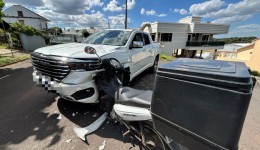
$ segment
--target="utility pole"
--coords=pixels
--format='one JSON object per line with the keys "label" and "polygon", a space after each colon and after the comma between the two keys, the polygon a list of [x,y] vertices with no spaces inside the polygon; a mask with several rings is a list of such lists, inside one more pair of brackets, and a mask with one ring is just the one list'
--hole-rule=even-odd
{"label": "utility pole", "polygon": [[127,29],[127,0],[125,0],[125,29]]}

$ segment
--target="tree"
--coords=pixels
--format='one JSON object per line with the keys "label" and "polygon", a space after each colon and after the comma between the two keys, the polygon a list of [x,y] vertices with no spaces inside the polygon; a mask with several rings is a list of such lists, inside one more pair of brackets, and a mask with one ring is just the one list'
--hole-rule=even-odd
{"label": "tree", "polygon": [[50,30],[54,33],[58,35],[60,35],[62,33],[62,29],[59,27],[55,27],[57,26],[49,28],[49,30]]}
{"label": "tree", "polygon": [[234,43],[250,43],[254,40],[258,38],[256,37],[232,37],[230,38],[225,38],[215,39],[218,41],[223,41],[227,44]]}
{"label": "tree", "polygon": [[85,38],[89,36],[91,34],[85,29],[83,29],[82,32],[83,37],[85,37]]}
{"label": "tree", "polygon": [[2,22],[2,17],[4,17],[4,13],[2,12],[3,8],[5,5],[3,1],[4,0],[0,0],[0,19]]}

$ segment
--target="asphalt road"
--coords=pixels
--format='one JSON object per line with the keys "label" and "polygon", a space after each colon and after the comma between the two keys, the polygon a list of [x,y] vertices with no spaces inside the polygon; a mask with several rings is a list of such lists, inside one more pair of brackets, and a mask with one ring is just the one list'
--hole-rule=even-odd
{"label": "asphalt road", "polygon": [[[105,149],[110,150],[139,149],[138,145],[135,141],[133,146],[129,138],[123,138],[122,135],[121,130],[110,121],[109,120],[96,132],[88,136],[86,142],[81,141],[73,132],[73,126],[85,126],[97,119],[91,116],[98,110],[97,105],[90,105],[66,101],[61,99],[54,94],[48,93],[41,87],[36,87],[32,80],[32,68],[29,61],[0,69],[0,150],[19,149],[23,150],[38,149],[90,149],[97,150],[100,145],[106,140],[106,144]],[[240,141],[240,149],[251,150],[257,150],[260,146],[260,108],[260,86],[257,85],[250,105]],[[133,81],[132,86],[139,89],[149,90],[153,88],[154,75],[146,72],[139,76]],[[58,121],[57,117],[62,114],[62,119]],[[64,141],[72,139],[69,143]],[[74,112],[75,116],[71,116]]]}
{"label": "asphalt road", "polygon": [[[32,80],[32,68],[28,62],[26,64],[22,63],[20,65],[24,66],[23,69],[12,65],[13,70],[9,68],[1,69],[0,74],[0,150],[19,149],[23,150],[38,149],[84,149],[90,149],[97,150],[104,140],[106,140],[106,144],[105,149],[121,150],[124,149],[139,149],[138,143],[134,142],[134,147],[129,138],[123,138],[122,135],[121,130],[110,121],[108,120],[101,128],[101,129],[87,137],[87,142],[82,141],[73,133],[73,126],[86,126],[96,120],[93,115],[98,109],[97,105],[90,105],[66,101],[61,99],[54,94],[48,93],[41,87],[36,87]],[[62,119],[58,121],[57,117],[62,114]],[[68,143],[64,141],[72,139]],[[71,116],[74,112],[75,116]]]}

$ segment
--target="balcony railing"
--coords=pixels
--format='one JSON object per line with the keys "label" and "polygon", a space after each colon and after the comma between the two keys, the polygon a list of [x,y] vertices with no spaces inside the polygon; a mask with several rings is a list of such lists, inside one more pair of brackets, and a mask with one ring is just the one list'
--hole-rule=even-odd
{"label": "balcony railing", "polygon": [[204,47],[219,46],[224,46],[225,44],[225,42],[219,41],[187,41],[186,44],[187,47]]}

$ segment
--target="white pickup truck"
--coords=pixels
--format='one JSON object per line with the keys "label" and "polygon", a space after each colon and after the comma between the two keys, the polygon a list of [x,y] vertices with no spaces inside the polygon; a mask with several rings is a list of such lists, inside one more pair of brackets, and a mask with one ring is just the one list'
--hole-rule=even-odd
{"label": "white pickup truck", "polygon": [[[82,43],[73,43],[50,46],[37,49],[31,54],[32,62],[34,70],[33,75],[33,79],[36,84],[46,88],[46,90],[55,92],[65,99],[78,102],[89,103],[98,103],[98,89],[94,82],[93,77],[100,68],[98,55],[101,59],[106,58],[117,58],[131,73],[123,77],[124,82],[128,82],[146,69],[151,69],[151,71],[155,71],[158,64],[160,48],[160,43],[153,43],[153,42],[149,34],[136,29],[112,29],[110,30],[104,30],[91,35]],[[87,47],[95,48],[96,54],[88,54],[83,50]]]}

